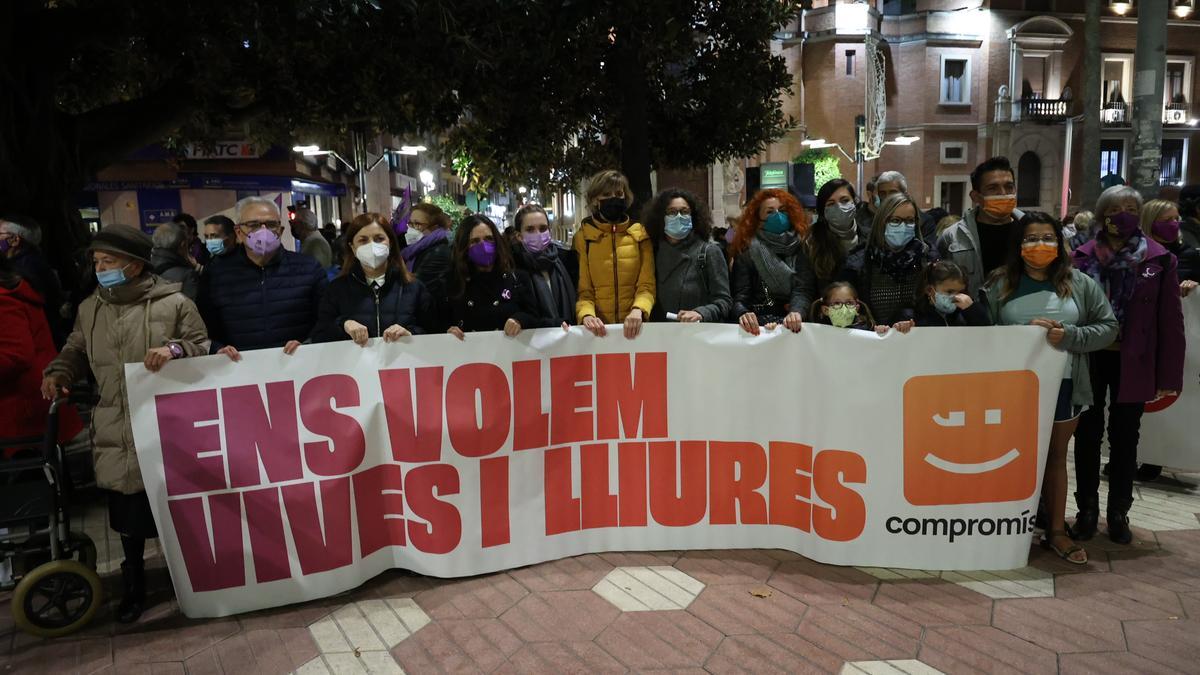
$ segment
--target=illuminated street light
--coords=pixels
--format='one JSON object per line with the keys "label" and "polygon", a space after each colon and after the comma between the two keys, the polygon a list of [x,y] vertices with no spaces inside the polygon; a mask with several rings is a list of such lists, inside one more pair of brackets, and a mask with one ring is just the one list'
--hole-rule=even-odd
{"label": "illuminated street light", "polygon": [[1185,19],[1192,14],[1193,8],[1192,0],[1177,0],[1174,4],[1173,13],[1180,19]]}
{"label": "illuminated street light", "polygon": [[292,151],[302,153],[308,156],[312,153],[316,153],[320,152],[320,146],[313,144],[309,145],[298,145],[293,147]]}
{"label": "illuminated street light", "polygon": [[910,136],[898,135],[894,140],[884,142],[884,145],[904,146],[908,146],[921,139],[919,136]]}
{"label": "illuminated street light", "polygon": [[1132,7],[1132,2],[1129,0],[1111,0],[1110,7],[1114,13],[1123,16],[1127,14]]}

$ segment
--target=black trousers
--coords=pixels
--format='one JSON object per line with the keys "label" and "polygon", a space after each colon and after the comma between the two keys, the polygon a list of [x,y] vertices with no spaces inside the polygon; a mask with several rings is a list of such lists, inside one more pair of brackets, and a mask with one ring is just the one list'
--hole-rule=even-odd
{"label": "black trousers", "polygon": [[1110,455],[1108,509],[1116,511],[1127,511],[1133,500],[1132,487],[1137,468],[1137,453],[1144,403],[1117,403],[1116,399],[1119,391],[1121,375],[1120,351],[1103,350],[1089,354],[1089,367],[1094,399],[1091,407],[1083,413],[1074,436],[1074,450],[1078,494],[1085,496],[1098,496],[1101,449],[1105,428],[1105,404],[1108,400],[1108,436]]}

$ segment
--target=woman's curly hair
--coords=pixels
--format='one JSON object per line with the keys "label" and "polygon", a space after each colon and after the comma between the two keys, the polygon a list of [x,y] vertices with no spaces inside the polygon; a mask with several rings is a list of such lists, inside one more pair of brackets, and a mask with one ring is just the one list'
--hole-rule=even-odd
{"label": "woman's curly hair", "polygon": [[786,190],[778,189],[765,189],[759,191],[745,206],[737,222],[735,234],[730,247],[730,260],[749,248],[750,243],[763,225],[758,216],[760,206],[768,199],[778,199],[781,204],[781,210],[787,214],[795,232],[802,239],[806,236],[809,226],[808,215],[799,201]]}

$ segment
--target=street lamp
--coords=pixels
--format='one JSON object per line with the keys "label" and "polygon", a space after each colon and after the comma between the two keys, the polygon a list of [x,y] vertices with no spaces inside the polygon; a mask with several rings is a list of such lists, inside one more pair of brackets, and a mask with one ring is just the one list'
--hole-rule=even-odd
{"label": "street lamp", "polygon": [[321,149],[319,145],[312,144],[310,145],[301,145],[293,146],[292,151],[302,153],[305,157],[320,156],[331,156],[340,161],[351,171],[357,171],[356,167],[335,151]]}
{"label": "street lamp", "polygon": [[1132,3],[1131,0],[1110,0],[1110,7],[1114,13],[1123,16],[1127,14],[1132,7]]}
{"label": "street lamp", "polygon": [[895,139],[889,141],[885,141],[883,145],[904,146],[910,146],[921,138],[918,136],[910,136],[898,135]]}
{"label": "street lamp", "polygon": [[1192,0],[1177,0],[1174,4],[1173,13],[1180,19],[1185,19],[1192,14],[1193,8]]}

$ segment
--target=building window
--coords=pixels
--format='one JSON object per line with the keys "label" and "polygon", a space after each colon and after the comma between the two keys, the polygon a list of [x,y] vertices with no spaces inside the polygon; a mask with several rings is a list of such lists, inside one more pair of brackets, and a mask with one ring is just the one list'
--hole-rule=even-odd
{"label": "building window", "polygon": [[967,164],[967,142],[942,142],[940,146],[941,164]]}
{"label": "building window", "polygon": [[1031,151],[1027,151],[1019,158],[1017,170],[1017,206],[1040,206],[1041,172],[1041,162],[1037,154]]}
{"label": "building window", "polygon": [[937,197],[937,205],[952,215],[962,215],[968,207],[967,198],[969,191],[969,179],[965,177],[940,177],[935,177],[935,193]]}
{"label": "building window", "polygon": [[1100,174],[1102,178],[1112,175],[1120,177],[1123,176],[1124,166],[1124,142],[1120,139],[1101,139],[1101,167]]}
{"label": "building window", "polygon": [[943,57],[941,63],[940,94],[939,103],[943,105],[970,105],[970,60],[965,58],[951,58]]}
{"label": "building window", "polygon": [[1165,88],[1165,95],[1168,103],[1181,102],[1186,102],[1185,77],[1186,63],[1182,62],[1168,62],[1166,67]]}
{"label": "building window", "polygon": [[1162,153],[1160,163],[1160,185],[1182,185],[1184,180],[1184,162],[1186,147],[1186,140],[1181,138],[1170,138],[1162,140]]}
{"label": "building window", "polygon": [[845,74],[852,77],[855,73],[856,50],[845,50],[846,63]]}

